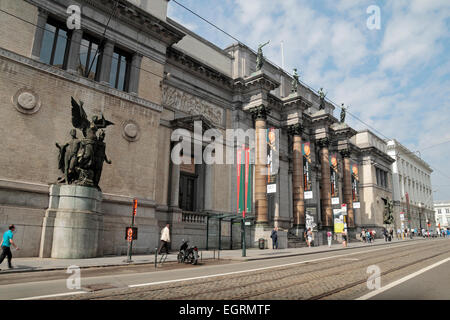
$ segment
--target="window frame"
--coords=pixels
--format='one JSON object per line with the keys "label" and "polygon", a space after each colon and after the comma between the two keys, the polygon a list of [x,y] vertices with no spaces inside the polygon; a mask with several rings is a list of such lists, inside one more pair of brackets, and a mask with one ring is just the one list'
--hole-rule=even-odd
{"label": "window frame", "polygon": [[[59,31],[62,30],[66,32],[67,36],[66,41],[66,45],[64,51],[63,62],[61,68],[66,71],[67,67],[67,62],[70,50],[71,43],[72,31],[67,28],[65,24],[56,18],[52,16],[48,16],[45,25],[44,29],[44,33],[53,33],[53,41],[50,53],[50,59],[48,64],[55,67],[54,61],[59,38]],[[50,25],[55,28],[54,32],[46,29],[47,25]],[[41,55],[42,53],[43,47],[41,47]],[[42,42],[44,41],[44,35]],[[41,57],[39,57],[42,63]]]}
{"label": "window frame", "polygon": [[[114,84],[113,86],[109,80],[109,83],[111,87],[117,90],[127,92],[129,91],[130,78],[132,63],[132,54],[118,46],[114,46],[112,61],[110,62],[113,64],[113,60],[115,59],[114,54],[116,54],[119,56],[118,59],[115,72],[115,77]],[[124,57],[126,62],[126,66],[125,70],[124,79],[123,89],[118,88],[120,79],[120,70],[122,61],[122,57]],[[111,64],[110,76],[110,81],[111,79],[111,75],[113,72],[113,67]]]}
{"label": "window frame", "polygon": [[[80,51],[81,47],[85,47],[83,44],[83,40],[88,41],[89,45],[87,49],[87,54],[85,62],[86,68],[81,76],[88,79],[93,80],[98,82],[100,79],[100,72],[103,58],[104,44],[103,40],[88,32],[84,31],[83,34],[80,45]],[[97,53],[97,59],[94,78],[93,79],[89,78],[89,75],[86,75],[86,72],[89,71],[92,46],[92,44],[96,44],[98,46]],[[80,61],[81,63],[81,58]]]}

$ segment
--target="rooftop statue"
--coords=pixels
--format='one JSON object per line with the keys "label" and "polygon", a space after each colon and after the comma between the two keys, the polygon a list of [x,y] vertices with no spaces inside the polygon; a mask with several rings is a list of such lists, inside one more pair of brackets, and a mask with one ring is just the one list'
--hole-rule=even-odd
{"label": "rooftop statue", "polygon": [[264,58],[262,48],[268,44],[269,44],[270,41],[269,41],[264,44],[260,44],[258,47],[257,57],[256,64],[256,71],[260,71],[261,70],[264,63]]}
{"label": "rooftop statue", "polygon": [[298,92],[298,87],[300,83],[299,80],[299,76],[295,67],[293,70],[293,76],[292,87],[291,92],[293,93]]}
{"label": "rooftop statue", "polygon": [[[71,140],[62,146],[56,143],[59,150],[59,168],[65,176],[58,179],[58,183],[63,183],[94,187],[100,189],[98,184],[100,180],[103,164],[103,162],[112,163],[107,157],[105,152],[106,146],[104,142],[105,134],[105,130],[100,130],[99,136],[97,136],[98,129],[104,129],[114,124],[104,118],[102,113],[101,118],[97,116],[93,116],[90,122],[84,110],[82,101],[78,104],[72,97],[71,101],[72,107],[72,124],[75,129],[70,129]],[[82,131],[84,138],[78,140],[76,128]]]}
{"label": "rooftop statue", "polygon": [[343,103],[342,102],[341,107],[340,122],[343,123],[345,122],[346,112],[347,108],[343,105],[345,104]]}
{"label": "rooftop statue", "polygon": [[320,88],[320,90],[318,92],[320,100],[320,103],[319,110],[324,110],[325,108],[325,98],[327,94],[328,93],[324,93],[323,88]]}

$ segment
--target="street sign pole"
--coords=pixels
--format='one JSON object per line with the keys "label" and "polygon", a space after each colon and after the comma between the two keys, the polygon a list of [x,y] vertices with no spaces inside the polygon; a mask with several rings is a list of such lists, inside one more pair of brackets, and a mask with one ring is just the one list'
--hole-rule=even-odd
{"label": "street sign pole", "polygon": [[246,257],[246,244],[245,223],[245,211],[243,217],[242,222],[242,226],[243,230],[242,231],[243,236],[242,243],[242,257]]}

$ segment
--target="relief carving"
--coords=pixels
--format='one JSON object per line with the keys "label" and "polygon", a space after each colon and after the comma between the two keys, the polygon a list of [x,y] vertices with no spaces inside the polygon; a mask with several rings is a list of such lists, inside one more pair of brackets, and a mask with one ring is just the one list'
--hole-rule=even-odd
{"label": "relief carving", "polygon": [[223,114],[223,110],[220,108],[199,98],[172,87],[164,86],[163,89],[163,105],[188,113],[190,115],[202,115],[204,116],[213,123],[218,125],[222,125]]}

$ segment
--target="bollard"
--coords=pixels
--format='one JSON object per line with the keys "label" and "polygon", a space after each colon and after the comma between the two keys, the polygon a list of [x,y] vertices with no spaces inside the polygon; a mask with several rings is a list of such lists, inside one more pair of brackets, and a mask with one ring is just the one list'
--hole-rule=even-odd
{"label": "bollard", "polygon": [[157,268],[157,258],[158,252],[157,248],[155,248],[155,268]]}
{"label": "bollard", "polygon": [[218,250],[218,260],[220,260],[220,250]]}

